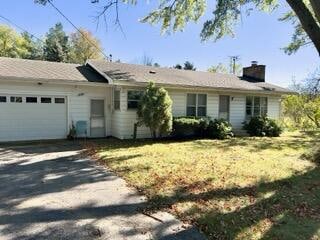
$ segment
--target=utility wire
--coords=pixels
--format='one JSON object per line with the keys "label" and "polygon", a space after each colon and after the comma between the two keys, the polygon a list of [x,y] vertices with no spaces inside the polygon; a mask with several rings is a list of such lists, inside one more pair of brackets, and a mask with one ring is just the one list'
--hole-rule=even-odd
{"label": "utility wire", "polygon": [[107,59],[109,59],[109,57],[95,44],[89,39],[88,39],[86,35],[82,33],[82,31],[74,24],[73,23],[66,15],[53,4],[51,0],[48,0],[48,3],[66,20],[83,36],[83,38],[87,40],[89,44],[90,43],[93,46],[99,51],[101,52],[103,56]]}
{"label": "utility wire", "polygon": [[43,40],[39,38],[25,29],[15,23],[9,19],[5,17],[2,15],[0,15],[0,19],[1,18],[10,24],[16,27],[24,32],[27,32],[30,36],[35,38],[40,41],[43,42]]}

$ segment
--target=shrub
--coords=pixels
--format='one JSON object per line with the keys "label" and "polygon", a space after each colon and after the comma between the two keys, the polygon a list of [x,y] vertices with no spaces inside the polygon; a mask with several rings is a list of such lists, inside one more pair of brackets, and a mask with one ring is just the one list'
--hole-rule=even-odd
{"label": "shrub", "polygon": [[234,136],[233,132],[232,131],[232,127],[230,123],[223,119],[215,119],[214,121],[210,121],[207,128],[206,132],[208,137],[218,139],[224,139],[229,138]]}
{"label": "shrub", "polygon": [[320,166],[320,148],[319,146],[315,146],[317,147],[314,147],[310,150],[302,155],[303,158],[310,161],[314,162],[316,165]]}
{"label": "shrub", "polygon": [[265,116],[260,116],[258,117],[253,117],[249,122],[244,124],[244,129],[252,136],[259,136],[278,137],[282,133],[282,129],[276,122],[276,121]]}
{"label": "shrub", "polygon": [[155,86],[154,82],[149,82],[149,83],[143,95],[139,105],[137,113],[138,117],[138,125],[144,125],[149,128],[153,138],[157,138],[158,136],[162,136],[162,134],[166,134],[171,132],[172,128],[172,101],[168,93],[164,88]]}
{"label": "shrub", "polygon": [[180,117],[178,118],[174,118],[173,123],[173,136],[177,138],[199,137],[202,138],[206,137],[210,138],[223,139],[233,136],[231,124],[226,121],[222,119],[212,121],[207,117],[202,118],[192,117]]}
{"label": "shrub", "polygon": [[174,118],[173,121],[173,125],[172,123],[173,128],[172,135],[177,138],[193,137],[197,136],[199,129],[200,123],[200,119],[183,117],[179,117],[181,118]]}

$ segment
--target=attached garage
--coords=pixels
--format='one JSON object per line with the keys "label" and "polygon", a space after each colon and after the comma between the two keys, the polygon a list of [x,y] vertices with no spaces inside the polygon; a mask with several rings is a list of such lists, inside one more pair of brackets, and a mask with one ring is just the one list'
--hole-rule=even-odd
{"label": "attached garage", "polygon": [[29,94],[23,95],[7,95],[0,92],[0,141],[14,141],[48,139],[61,139],[66,137],[67,133],[67,101],[65,96],[41,96]]}

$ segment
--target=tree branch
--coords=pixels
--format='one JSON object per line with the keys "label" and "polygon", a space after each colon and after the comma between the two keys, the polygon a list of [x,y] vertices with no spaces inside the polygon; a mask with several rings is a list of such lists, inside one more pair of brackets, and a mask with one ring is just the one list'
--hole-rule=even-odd
{"label": "tree branch", "polygon": [[320,1],[318,0],[310,0],[310,2],[314,12],[319,24],[320,24]]}
{"label": "tree branch", "polygon": [[320,28],[312,14],[303,1],[304,0],[286,0],[288,4],[289,4],[296,14],[300,21],[304,29],[314,44],[317,50],[319,55],[320,55]]}

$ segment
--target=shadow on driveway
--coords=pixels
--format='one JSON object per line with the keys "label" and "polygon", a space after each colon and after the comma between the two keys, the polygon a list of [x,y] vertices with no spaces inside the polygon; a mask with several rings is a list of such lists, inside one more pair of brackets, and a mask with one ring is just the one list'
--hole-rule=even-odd
{"label": "shadow on driveway", "polygon": [[106,169],[95,164],[82,153],[82,149],[78,144],[67,142],[58,142],[44,145],[39,144],[26,146],[0,146],[0,239],[144,239],[205,239],[195,228],[185,226],[168,213],[158,212],[154,218],[141,214],[141,210],[145,207],[146,199],[138,195],[134,190],[127,187],[124,181]]}

